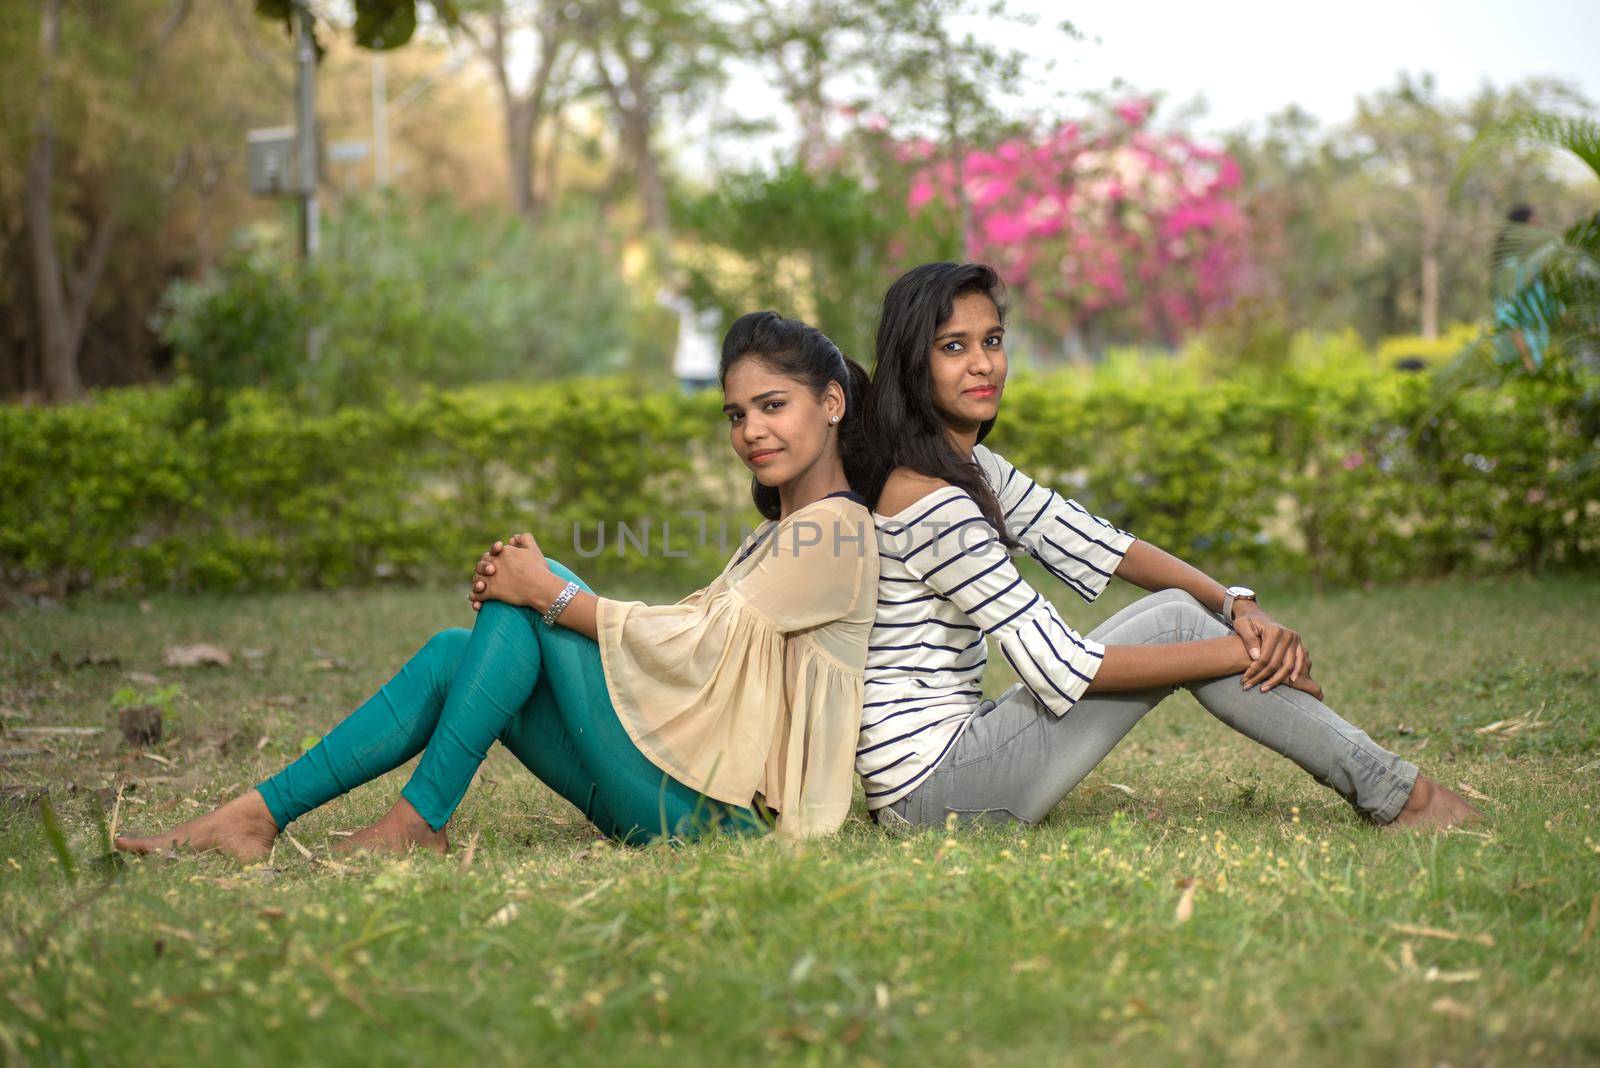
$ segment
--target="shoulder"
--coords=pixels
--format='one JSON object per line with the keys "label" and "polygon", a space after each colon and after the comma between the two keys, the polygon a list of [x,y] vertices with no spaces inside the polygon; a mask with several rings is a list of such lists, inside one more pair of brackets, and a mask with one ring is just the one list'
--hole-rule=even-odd
{"label": "shoulder", "polygon": [[895,516],[921,501],[944,489],[954,489],[951,484],[942,479],[924,475],[907,468],[898,468],[890,474],[879,497],[876,511],[882,516]]}
{"label": "shoulder", "polygon": [[998,493],[1014,474],[1018,474],[1015,467],[1000,454],[981,444],[973,448],[973,459]]}

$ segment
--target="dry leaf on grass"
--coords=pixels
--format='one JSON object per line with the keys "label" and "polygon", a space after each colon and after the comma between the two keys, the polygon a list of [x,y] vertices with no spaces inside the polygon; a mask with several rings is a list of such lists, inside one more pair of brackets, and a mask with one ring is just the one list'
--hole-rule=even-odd
{"label": "dry leaf on grass", "polygon": [[1539,709],[1496,721],[1474,729],[1474,733],[1481,734],[1510,735],[1525,730],[1539,729],[1550,725],[1540,720],[1546,705],[1542,704]]}
{"label": "dry leaf on grass", "polygon": [[1467,783],[1463,781],[1457,783],[1457,788],[1464,795],[1473,799],[1495,804],[1494,799],[1480,792]]}
{"label": "dry leaf on grass", "polygon": [[1489,933],[1461,933],[1438,928],[1395,923],[1390,923],[1389,927],[1398,933],[1447,941],[1465,941],[1493,948],[1495,941]]}
{"label": "dry leaf on grass", "polygon": [[1473,1009],[1461,1002],[1448,996],[1441,996],[1433,1001],[1430,1005],[1430,1010],[1435,1013],[1458,1019],[1471,1019],[1474,1015]]}
{"label": "dry leaf on grass", "polygon": [[518,905],[514,902],[509,902],[493,914],[487,921],[487,925],[493,927],[500,927],[509,924],[517,917],[519,910]]}
{"label": "dry leaf on grass", "polygon": [[1592,937],[1598,924],[1600,924],[1600,894],[1596,894],[1592,900],[1588,914],[1578,941],[1568,952],[1575,954],[1582,950]]}
{"label": "dry leaf on grass", "polygon": [[304,858],[311,859],[313,855],[310,850],[303,846],[293,835],[286,831],[281,832],[283,838],[289,842]]}
{"label": "dry leaf on grass", "polygon": [[8,728],[8,733],[17,735],[38,736],[92,736],[102,733],[105,728],[95,727],[67,726],[29,726]]}
{"label": "dry leaf on grass", "polygon": [[1425,981],[1455,984],[1477,981],[1481,976],[1481,970],[1443,971],[1431,965],[1423,975]]}
{"label": "dry leaf on grass", "polygon": [[226,650],[219,646],[208,644],[196,644],[181,646],[170,646],[165,649],[163,659],[164,665],[168,667],[189,668],[204,666],[229,666],[232,662],[232,655]]}
{"label": "dry leaf on grass", "polygon": [[1190,877],[1179,882],[1182,892],[1174,911],[1174,922],[1180,924],[1186,923],[1192,918],[1194,906],[1194,898],[1198,882],[1196,878]]}
{"label": "dry leaf on grass", "polygon": [[464,850],[459,861],[458,870],[462,872],[468,871],[473,863],[481,831],[475,831]]}

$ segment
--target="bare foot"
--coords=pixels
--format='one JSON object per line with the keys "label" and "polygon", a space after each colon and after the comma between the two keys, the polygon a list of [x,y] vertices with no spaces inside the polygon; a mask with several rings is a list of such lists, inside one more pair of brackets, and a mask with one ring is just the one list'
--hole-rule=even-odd
{"label": "bare foot", "polygon": [[261,794],[254,789],[203,815],[163,834],[145,837],[118,835],[114,844],[118,850],[142,854],[158,852],[170,847],[184,847],[202,851],[215,850],[245,861],[258,860],[268,855],[279,831]]}
{"label": "bare foot", "polygon": [[1389,826],[1428,830],[1440,830],[1476,822],[1482,819],[1482,813],[1460,795],[1419,773],[1412,792],[1400,814],[1393,821]]}
{"label": "bare foot", "polygon": [[404,853],[414,846],[432,851],[442,855],[448,852],[449,845],[447,835],[443,830],[435,831],[403,796],[382,818],[332,847],[335,853],[346,853],[360,850],[367,851]]}

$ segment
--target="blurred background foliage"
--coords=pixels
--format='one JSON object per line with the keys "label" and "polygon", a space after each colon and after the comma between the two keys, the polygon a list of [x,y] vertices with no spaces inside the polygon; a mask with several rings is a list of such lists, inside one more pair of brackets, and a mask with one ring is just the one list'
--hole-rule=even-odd
{"label": "blurred background foliage", "polygon": [[[1600,168],[1592,106],[1570,83],[1540,78],[1447,98],[1427,74],[1402,74],[1332,125],[1292,107],[1217,141],[1195,135],[1196,114],[1129,86],[1027,95],[1060,79],[1014,41],[1093,29],[1045,25],[979,0],[730,0],[723,2],[504,0],[317,2],[321,144],[322,255],[309,265],[295,256],[293,210],[246,195],[244,132],[288,121],[294,74],[282,3],[33,0],[0,6],[0,116],[0,378],[6,580],[52,587],[318,585],[427,572],[530,513],[557,522],[688,501],[732,517],[749,510],[707,397],[679,397],[672,372],[681,314],[661,302],[671,292],[721,324],[756,306],[808,318],[869,365],[877,301],[895,273],[927,259],[969,257],[997,264],[1011,287],[1015,389],[998,442],[1138,531],[1200,555],[1348,580],[1469,568],[1586,565],[1594,555]],[[565,466],[597,480],[576,498],[542,473]],[[1118,441],[1114,468],[1081,446],[1098,434]],[[753,111],[741,94],[758,81],[782,114]],[[484,508],[453,515],[474,480],[489,484]],[[973,20],[993,16],[1016,32],[974,37]]]}

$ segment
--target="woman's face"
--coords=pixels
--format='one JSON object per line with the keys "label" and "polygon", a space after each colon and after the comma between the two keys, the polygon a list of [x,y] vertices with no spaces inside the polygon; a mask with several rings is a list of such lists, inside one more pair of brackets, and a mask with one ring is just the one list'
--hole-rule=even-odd
{"label": "woman's face", "polygon": [[976,433],[978,425],[997,416],[1007,371],[1007,359],[1003,344],[1004,331],[995,303],[983,293],[965,293],[954,299],[951,317],[937,327],[929,356],[934,406],[947,426],[958,433]]}
{"label": "woman's face", "polygon": [[727,374],[724,385],[725,401],[723,410],[730,423],[730,441],[736,453],[762,484],[777,487],[796,479],[837,446],[837,428],[844,416],[844,392],[837,382],[830,382],[819,398],[806,383],[775,372],[756,357],[740,360]]}

